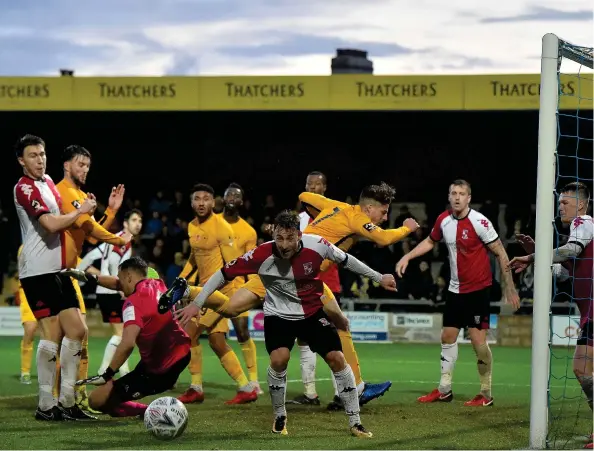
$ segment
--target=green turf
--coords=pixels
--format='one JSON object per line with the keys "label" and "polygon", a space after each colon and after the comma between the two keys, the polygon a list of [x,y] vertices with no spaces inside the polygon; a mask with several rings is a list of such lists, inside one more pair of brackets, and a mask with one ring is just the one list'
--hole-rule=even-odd
{"label": "green turf", "polygon": [[[271,435],[272,416],[270,402],[267,393],[254,404],[239,406],[226,406],[222,403],[234,395],[235,388],[210,349],[204,351],[204,373],[206,400],[203,405],[188,405],[190,420],[186,432],[174,442],[159,442],[145,432],[142,422],[134,419],[114,419],[104,416],[98,422],[50,423],[36,422],[33,418],[36,401],[36,383],[26,386],[19,383],[19,338],[3,337],[0,343],[2,361],[0,375],[0,449],[331,449],[515,449],[527,447],[529,431],[530,353],[528,349],[493,347],[495,366],[493,381],[495,406],[491,408],[463,408],[463,401],[472,398],[479,390],[475,358],[469,345],[461,346],[454,379],[455,400],[450,404],[421,405],[415,402],[417,397],[433,389],[439,375],[439,345],[357,344],[364,379],[374,382],[392,380],[394,385],[387,395],[365,406],[362,411],[362,419],[365,426],[374,433],[374,438],[367,440],[350,437],[344,412],[326,412],[325,407],[288,406],[288,436]],[[564,402],[555,402],[551,411],[562,414],[563,418],[553,424],[557,447],[581,448],[584,442],[582,436],[591,431],[591,413],[581,396],[574,380],[555,380],[552,394],[575,398]],[[298,352],[295,348],[289,372],[288,398],[298,395],[301,389]],[[325,402],[333,394],[329,371],[319,359],[318,368],[318,391]],[[92,339],[90,343],[91,369],[97,371],[106,340]],[[265,379],[268,358],[260,342],[258,352],[260,379]],[[567,352],[558,352],[562,358],[554,360],[555,374],[564,376]],[[186,371],[173,394],[181,393],[190,379]],[[242,353],[233,344],[240,358]]]}

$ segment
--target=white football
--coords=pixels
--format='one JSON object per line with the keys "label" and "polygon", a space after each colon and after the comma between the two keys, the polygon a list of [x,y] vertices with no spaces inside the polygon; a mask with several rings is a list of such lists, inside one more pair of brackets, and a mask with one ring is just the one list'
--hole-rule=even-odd
{"label": "white football", "polygon": [[180,436],[186,428],[188,421],[188,413],[186,408],[183,403],[173,397],[162,397],[153,401],[148,407],[144,415],[144,423],[146,428],[152,435],[161,440],[172,440]]}

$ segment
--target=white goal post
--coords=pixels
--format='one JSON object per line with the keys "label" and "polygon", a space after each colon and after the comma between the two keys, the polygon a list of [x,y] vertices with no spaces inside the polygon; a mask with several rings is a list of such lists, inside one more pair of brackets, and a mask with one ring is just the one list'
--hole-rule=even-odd
{"label": "white goal post", "polygon": [[553,34],[545,34],[542,41],[540,103],[538,141],[537,193],[536,211],[534,289],[531,379],[530,432],[530,449],[545,449],[547,444],[548,418],[549,360],[550,323],[549,314],[552,297],[552,269],[555,205],[556,159],[558,134],[557,121],[559,93],[559,71],[562,58],[566,58],[593,69],[592,55],[581,48],[564,41]]}

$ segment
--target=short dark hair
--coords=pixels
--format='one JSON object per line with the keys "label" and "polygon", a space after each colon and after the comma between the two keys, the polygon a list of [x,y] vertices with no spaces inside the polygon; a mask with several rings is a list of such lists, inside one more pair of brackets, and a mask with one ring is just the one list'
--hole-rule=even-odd
{"label": "short dark hair", "polygon": [[87,149],[82,146],[78,145],[68,145],[64,150],[62,154],[62,163],[70,161],[77,156],[79,156],[91,158],[91,153]]}
{"label": "short dark hair", "polygon": [[148,273],[148,264],[145,260],[138,256],[133,256],[123,262],[119,265],[119,269],[123,271],[124,270],[132,270],[137,272],[143,276],[143,277],[147,277]]}
{"label": "short dark hair", "polygon": [[584,200],[588,201],[590,197],[590,193],[589,189],[585,183],[581,182],[573,182],[564,186],[560,192],[563,194],[573,192],[577,193],[578,200]]}
{"label": "short dark hair", "polygon": [[469,182],[463,179],[456,179],[450,184],[450,188],[452,186],[464,186],[467,188],[468,192],[468,194],[471,194],[472,188],[471,190],[471,186]]}
{"label": "short dark hair", "polygon": [[364,187],[360,194],[359,202],[362,203],[369,200],[374,200],[382,205],[391,204],[395,196],[396,191],[393,187],[382,181],[379,185],[371,185]]}
{"label": "short dark hair", "polygon": [[42,145],[45,149],[45,143],[43,139],[37,136],[31,134],[27,134],[22,137],[18,139],[14,146],[15,153],[17,157],[23,157],[24,149],[29,146]]}
{"label": "short dark hair", "polygon": [[245,193],[243,189],[240,184],[233,182],[232,183],[231,182],[227,188],[228,189],[232,188],[237,189],[241,192],[242,197],[244,197],[244,193]]}
{"label": "short dark hair", "polygon": [[127,211],[124,216],[124,222],[128,222],[131,217],[131,216],[135,214],[142,218],[143,216],[142,212],[138,209],[132,209],[128,211]]}
{"label": "short dark hair", "polygon": [[207,184],[201,183],[199,183],[194,185],[190,193],[190,195],[192,195],[197,192],[200,191],[207,192],[211,194],[214,198],[215,192],[212,186]]}
{"label": "short dark hair", "polygon": [[323,172],[319,171],[313,171],[308,174],[308,178],[310,176],[318,176],[322,178],[324,184],[327,184],[327,179],[326,175]]}
{"label": "short dark hair", "polygon": [[294,211],[286,209],[282,211],[275,217],[274,224],[277,228],[278,227],[285,229],[294,229],[298,231],[300,230],[300,219],[298,214]]}

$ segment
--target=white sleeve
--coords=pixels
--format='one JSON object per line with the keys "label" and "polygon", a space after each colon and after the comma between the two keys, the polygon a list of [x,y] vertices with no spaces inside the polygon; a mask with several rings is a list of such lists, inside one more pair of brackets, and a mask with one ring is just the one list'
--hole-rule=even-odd
{"label": "white sleeve", "polygon": [[113,251],[109,254],[107,262],[108,267],[109,275],[113,276],[117,276],[118,274],[119,266],[122,260],[125,256],[125,254],[122,258],[118,253]]}
{"label": "white sleeve", "polygon": [[95,260],[101,259],[103,255],[103,251],[101,248],[106,243],[102,243],[102,244],[86,254],[77,267],[77,269],[85,271],[87,269],[92,265]]}
{"label": "white sleeve", "polygon": [[575,243],[583,250],[589,245],[593,238],[594,232],[594,224],[591,218],[585,217],[576,217],[572,222],[570,229],[570,235],[569,233],[568,243]]}
{"label": "white sleeve", "polygon": [[481,215],[477,219],[472,222],[478,235],[484,244],[489,244],[495,242],[499,237],[495,230],[493,225],[489,219]]}
{"label": "white sleeve", "polygon": [[308,226],[310,217],[308,213],[304,211],[299,214],[300,222],[300,231],[303,232],[307,226]]}

